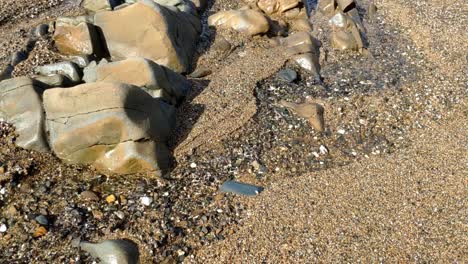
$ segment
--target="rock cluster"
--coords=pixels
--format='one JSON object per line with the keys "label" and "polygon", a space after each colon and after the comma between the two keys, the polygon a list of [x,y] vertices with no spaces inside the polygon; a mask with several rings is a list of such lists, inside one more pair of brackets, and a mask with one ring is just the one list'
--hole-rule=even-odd
{"label": "rock cluster", "polygon": [[51,26],[34,29],[42,36],[52,34],[56,48],[66,61],[34,68],[35,76],[9,79],[0,82],[0,118],[15,125],[18,136],[16,142],[19,147],[40,151],[51,151],[67,163],[90,164],[105,174],[155,173],[160,175],[171,166],[171,153],[167,145],[175,130],[175,110],[190,90],[191,84],[181,73],[190,71],[196,43],[201,30],[197,11],[205,6],[206,1],[198,1],[197,5],[187,0],[147,0],[129,1],[107,0],[86,0],[82,3],[88,14],[76,17],[59,17]]}

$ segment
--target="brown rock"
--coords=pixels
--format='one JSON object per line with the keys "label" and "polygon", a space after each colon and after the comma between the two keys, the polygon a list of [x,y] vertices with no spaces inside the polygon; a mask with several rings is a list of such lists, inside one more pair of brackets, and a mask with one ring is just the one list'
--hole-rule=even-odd
{"label": "brown rock", "polygon": [[102,172],[123,174],[141,172],[155,172],[159,174],[169,166],[170,156],[166,146],[166,142],[172,134],[175,124],[174,108],[160,99],[153,98],[139,87],[120,83],[97,82],[97,83],[84,84],[65,89],[56,88],[47,90],[44,94],[44,106],[47,118],[47,126],[50,137],[51,146],[57,156],[67,162],[74,163],[93,164]]}
{"label": "brown rock", "polygon": [[279,104],[291,110],[297,114],[301,117],[307,119],[314,129],[320,132],[323,132],[325,128],[324,113],[324,109],[321,105],[316,103],[308,102],[302,104],[298,104],[287,102],[282,99]]}
{"label": "brown rock", "polygon": [[180,103],[190,90],[191,85],[185,77],[163,66],[158,65],[152,61],[142,58],[130,58],[125,60],[108,63],[102,62],[97,65],[92,64],[85,69],[84,81],[88,83],[91,82],[117,82],[135,85],[143,88],[154,97],[158,98],[160,97],[173,104]]}
{"label": "brown rock", "polygon": [[208,24],[211,26],[223,28],[230,28],[244,34],[251,36],[268,32],[269,28],[269,24],[268,21],[262,13],[258,11],[249,9],[239,10],[222,11],[210,16],[208,19]]}
{"label": "brown rock", "polygon": [[83,5],[84,8],[89,12],[94,12],[106,10],[111,10],[115,7],[121,2],[117,0],[84,0]]}
{"label": "brown rock", "polygon": [[100,46],[100,40],[93,24],[79,20],[76,21],[68,18],[57,18],[56,26],[53,38],[56,46],[60,53],[64,55],[91,55],[95,54],[99,57],[102,56],[102,49]]}
{"label": "brown rock", "polygon": [[165,66],[177,72],[187,72],[191,64],[194,53],[198,35],[201,30],[200,22],[197,17],[187,13],[165,7],[148,0],[141,0],[136,3],[124,8],[114,11],[105,11],[96,13],[95,18],[95,23],[102,31],[107,44],[107,47],[113,60],[120,60],[132,57],[143,57]]}
{"label": "brown rock", "polygon": [[88,191],[83,191],[80,195],[80,197],[84,200],[95,201],[99,201],[99,197],[95,192],[87,190]]}
{"label": "brown rock", "polygon": [[258,7],[267,14],[282,13],[298,6],[300,1],[298,0],[259,0],[257,3]]}
{"label": "brown rock", "polygon": [[0,118],[12,123],[16,127],[16,132],[19,136],[16,140],[17,145],[24,148],[40,151],[48,151],[49,149],[43,129],[44,125],[44,111],[42,105],[42,96],[43,90],[37,82],[27,77],[18,77],[0,82]]}
{"label": "brown rock", "polygon": [[41,226],[37,228],[36,228],[33,234],[33,238],[38,238],[44,236],[48,232],[46,228],[42,226]]}
{"label": "brown rock", "polygon": [[111,194],[112,195],[108,195],[106,198],[107,203],[108,203],[110,204],[115,202],[116,200],[116,199],[115,195]]}
{"label": "brown rock", "polygon": [[323,14],[327,16],[332,16],[335,10],[336,4],[335,0],[319,0],[318,3],[318,10]]}

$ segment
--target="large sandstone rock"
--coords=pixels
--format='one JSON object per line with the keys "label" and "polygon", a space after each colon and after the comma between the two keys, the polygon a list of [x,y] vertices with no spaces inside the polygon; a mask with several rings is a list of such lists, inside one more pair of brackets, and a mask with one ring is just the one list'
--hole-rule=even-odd
{"label": "large sandstone rock", "polygon": [[60,53],[64,55],[87,55],[89,56],[95,54],[99,57],[102,56],[102,50],[100,41],[94,25],[85,21],[78,20],[74,20],[67,18],[59,18],[56,22],[55,30],[53,38],[56,46]]}
{"label": "large sandstone rock", "polygon": [[260,0],[257,2],[257,6],[263,11],[268,14],[278,13],[282,13],[298,6],[300,2],[299,0]]}
{"label": "large sandstone rock", "polygon": [[87,11],[91,12],[95,12],[105,10],[111,10],[115,7],[119,5],[123,1],[117,0],[84,0],[83,2],[83,6]]}
{"label": "large sandstone rock", "polygon": [[174,108],[159,99],[152,98],[149,94],[138,87],[129,84],[100,82],[98,83],[84,84],[65,89],[58,88],[46,90],[44,94],[44,106],[46,113],[46,121],[51,147],[57,156],[69,163],[93,164],[97,168],[104,173],[113,173],[124,174],[142,172],[160,172],[167,169],[170,163],[170,155],[166,145],[167,140],[171,137],[175,124]]}
{"label": "large sandstone rock", "polygon": [[121,9],[114,11],[106,11],[100,12],[95,15],[95,24],[101,29],[106,41],[108,49],[113,60],[120,60],[132,57],[141,57],[146,58],[165,66],[177,72],[186,72],[189,70],[195,50],[196,43],[201,29],[200,21],[197,17],[185,12],[181,12],[174,8],[169,8],[155,3],[150,0],[141,0],[136,3]]}
{"label": "large sandstone rock", "polygon": [[49,149],[44,132],[44,112],[41,99],[43,90],[38,83],[27,77],[17,77],[19,78],[10,79],[0,82],[0,118],[12,123],[16,127],[16,132],[19,136],[16,141],[17,145],[24,148],[40,151],[46,151]]}
{"label": "large sandstone rock", "polygon": [[117,82],[135,85],[143,88],[154,97],[158,98],[160,97],[172,104],[176,104],[180,103],[190,90],[190,82],[183,76],[165,67],[143,58],[131,58],[124,60],[115,62],[107,63],[103,61],[97,65],[91,65],[86,68],[84,78],[85,82]]}
{"label": "large sandstone rock", "polygon": [[208,19],[208,24],[211,26],[225,28],[230,28],[247,35],[251,36],[268,32],[269,28],[269,23],[265,16],[260,12],[255,10],[247,9],[237,10],[222,11],[210,16]]}

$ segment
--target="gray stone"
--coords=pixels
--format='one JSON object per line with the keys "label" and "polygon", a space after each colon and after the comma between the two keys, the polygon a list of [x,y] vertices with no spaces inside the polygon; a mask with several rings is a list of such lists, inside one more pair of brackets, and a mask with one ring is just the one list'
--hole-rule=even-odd
{"label": "gray stone", "polygon": [[69,78],[72,82],[76,83],[80,83],[82,74],[81,70],[75,63],[66,61],[68,62],[62,62],[41,66],[39,66],[34,69],[34,72],[41,75],[48,76],[56,74],[60,74],[65,76]]}
{"label": "gray stone", "polygon": [[18,77],[0,82],[0,118],[12,123],[16,127],[16,132],[19,136],[15,142],[18,146],[28,149],[40,151],[47,151],[49,150],[44,130],[44,112],[41,101],[43,90],[35,81],[27,77]]}
{"label": "gray stone", "polygon": [[33,35],[38,38],[41,38],[46,36],[49,32],[49,25],[47,24],[41,24],[34,28],[34,30]]}
{"label": "gray stone", "polygon": [[279,78],[285,81],[291,83],[289,82],[294,82],[297,78],[297,74],[294,70],[290,69],[283,69],[278,72],[278,78]]}
{"label": "gray stone", "polygon": [[221,185],[220,190],[222,192],[238,194],[248,196],[254,196],[258,194],[264,190],[264,188],[263,187],[247,184],[235,181],[226,181]]}
{"label": "gray stone", "polygon": [[25,51],[16,51],[18,52],[14,52],[11,57],[11,63],[9,63],[13,66],[14,66],[18,65],[21,62],[27,59],[28,57],[28,53]]}
{"label": "gray stone", "polygon": [[73,241],[72,245],[73,244],[77,245],[83,250],[87,252],[93,257],[100,260],[100,263],[107,264],[139,264],[139,252],[138,245],[133,242],[129,240],[118,240],[106,240],[102,242],[98,243],[93,243],[82,241]]}
{"label": "gray stone", "polygon": [[57,156],[66,162],[70,163],[93,164],[101,173],[116,174],[127,174],[141,172],[150,172],[159,175],[170,166],[170,153],[167,147],[166,143],[172,135],[175,127],[175,108],[159,99],[153,98],[139,87],[122,83],[110,82],[100,82],[80,85],[66,89],[57,88],[46,90],[44,94],[44,106],[46,113],[47,130],[49,134],[51,148]]}
{"label": "gray stone", "polygon": [[47,226],[49,223],[48,218],[43,215],[38,215],[34,220],[38,223],[43,226]]}

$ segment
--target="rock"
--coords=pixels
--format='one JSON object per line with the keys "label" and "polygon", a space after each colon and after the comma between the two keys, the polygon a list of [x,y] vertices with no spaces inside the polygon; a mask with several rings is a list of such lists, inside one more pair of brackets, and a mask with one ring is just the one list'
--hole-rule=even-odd
{"label": "rock", "polygon": [[345,13],[356,7],[356,4],[354,0],[335,0],[339,9],[344,13]]}
{"label": "rock", "polygon": [[284,69],[280,71],[279,71],[277,75],[280,79],[285,81],[289,83],[294,82],[297,78],[297,74],[294,70],[290,69]]}
{"label": "rock", "polygon": [[191,1],[195,6],[199,12],[204,11],[207,6],[208,0],[191,0]]}
{"label": "rock", "polygon": [[140,200],[141,204],[146,205],[144,206],[149,206],[152,202],[152,198],[145,196],[143,197],[141,197]]}
{"label": "rock", "polygon": [[53,37],[56,46],[60,53],[64,55],[95,55],[99,57],[103,56],[100,40],[94,25],[90,23],[79,20],[72,20],[68,18],[58,18],[56,22],[56,26]]}
{"label": "rock", "polygon": [[270,15],[276,13],[282,13],[298,6],[300,2],[299,0],[258,0],[257,5],[261,10]]}
{"label": "rock", "polygon": [[106,240],[100,243],[93,243],[82,241],[78,243],[79,247],[83,250],[89,253],[92,257],[100,260],[100,263],[107,264],[135,264],[139,263],[139,250],[136,244],[129,240],[117,239],[119,240]]}
{"label": "rock", "polygon": [[90,64],[90,60],[89,56],[83,56],[77,55],[75,56],[69,56],[65,57],[68,58],[66,59],[74,63],[80,67],[80,68],[84,68]]}
{"label": "rock", "polygon": [[165,7],[148,0],[141,0],[136,3],[122,9],[114,11],[104,11],[95,14],[95,23],[102,31],[107,44],[107,47],[113,60],[120,60],[133,57],[143,57],[165,66],[177,72],[187,72],[191,66],[192,58],[194,54],[198,36],[201,31],[200,21],[197,17],[187,13]]}
{"label": "rock", "polygon": [[307,119],[314,129],[320,132],[323,132],[325,128],[324,113],[324,109],[321,105],[316,103],[308,102],[302,104],[298,104],[287,102],[283,100],[278,103],[284,107],[288,108],[297,114],[301,117]]}
{"label": "rock", "polygon": [[65,76],[71,81],[74,83],[79,83],[81,80],[82,73],[78,66],[72,62],[62,62],[46,65],[36,67],[34,70],[35,73],[38,74],[45,76],[55,75],[56,74],[60,74]]}
{"label": "rock", "polygon": [[99,197],[95,192],[88,190],[80,193],[80,197],[84,200],[93,201],[99,201]]}
{"label": "rock", "polygon": [[267,19],[261,12],[254,10],[247,9],[245,10],[237,10],[223,11],[216,13],[208,18],[208,24],[211,26],[223,28],[230,28],[244,34],[251,36],[260,34],[268,32],[269,28],[269,24]]}
{"label": "rock", "polygon": [[33,238],[38,238],[44,236],[46,233],[47,235],[47,229],[43,226],[39,226],[41,227],[36,228],[33,234]]}
{"label": "rock", "polygon": [[211,74],[212,72],[211,70],[204,67],[197,67],[196,70],[189,75],[192,78],[202,78]]}
{"label": "rock", "polygon": [[376,16],[378,8],[377,7],[372,1],[371,3],[369,3],[367,10],[367,16],[369,19],[373,19]]}
{"label": "rock", "polygon": [[16,132],[19,136],[15,143],[19,146],[25,148],[44,152],[49,150],[45,134],[43,129],[44,125],[44,111],[42,105],[42,99],[43,90],[37,82],[27,77],[17,77],[19,78],[8,79],[0,82],[0,118],[13,124],[16,128]]}
{"label": "rock", "polygon": [[33,79],[41,83],[41,87],[47,88],[64,87],[73,86],[74,83],[72,82],[66,77],[60,74],[52,74],[54,75],[45,76],[39,75],[33,76]]}
{"label": "rock", "polygon": [[333,31],[331,35],[331,42],[332,46],[336,49],[343,50],[361,50],[364,46],[363,40],[359,28],[363,28],[362,24],[358,25],[354,19],[346,15],[341,13],[337,13],[330,21],[333,26]]}
{"label": "rock", "polygon": [[34,28],[33,33],[34,37],[41,38],[45,37],[49,32],[49,25],[47,24],[40,24]]}
{"label": "rock", "polygon": [[159,174],[170,166],[170,152],[165,144],[171,136],[175,126],[175,112],[174,108],[160,99],[154,98],[140,88],[132,85],[117,83],[98,82],[80,85],[66,89],[55,88],[46,90],[44,94],[44,106],[46,113],[46,118],[51,147],[58,157],[69,163],[92,164],[103,173],[109,173],[126,174],[140,172],[154,172]]}
{"label": "rock", "polygon": [[310,53],[319,54],[319,47],[318,40],[316,40],[307,32],[297,32],[285,38],[280,39],[280,44],[286,48],[286,54],[289,56],[304,53]]}
{"label": "rock", "polygon": [[191,84],[185,77],[165,67],[143,58],[131,58],[125,60],[109,63],[101,62],[97,65],[93,64],[89,65],[84,71],[84,81],[88,83],[93,82],[117,82],[135,85],[143,88],[155,98],[164,98],[168,103],[176,104],[180,103],[191,89]]}
{"label": "rock", "polygon": [[178,9],[179,11],[188,13],[193,15],[197,15],[197,12],[196,7],[192,1],[188,0],[152,0],[156,3],[167,7],[174,7]]}
{"label": "rock", "polygon": [[21,62],[27,59],[28,57],[28,53],[25,51],[16,51],[18,52],[14,52],[11,57],[11,63],[9,63],[13,66],[14,66],[18,65]]}
{"label": "rock", "polygon": [[326,16],[332,16],[335,10],[335,0],[319,0],[318,3],[318,10],[323,14]]}
{"label": "rock", "polygon": [[106,10],[111,10],[115,7],[121,4],[121,0],[84,0],[83,5],[84,8],[89,12],[94,12]]}
{"label": "rock", "polygon": [[48,217],[46,217],[43,215],[39,215],[37,216],[36,216],[34,220],[38,223],[43,226],[48,226],[49,222],[47,218]]}
{"label": "rock", "polygon": [[292,60],[296,62],[300,67],[314,74],[314,76],[316,80],[320,80],[321,79],[320,74],[320,69],[319,58],[316,54],[312,53],[303,53],[305,54],[300,54],[292,56]]}
{"label": "rock", "polygon": [[227,52],[231,50],[231,44],[222,36],[217,36],[214,42],[214,43],[211,48],[220,52]]}
{"label": "rock", "polygon": [[8,229],[6,225],[2,223],[0,225],[0,233],[5,233],[7,230]]}
{"label": "rock", "polygon": [[107,203],[108,203],[110,204],[115,202],[116,200],[116,199],[115,195],[111,194],[112,195],[108,195],[106,198]]}
{"label": "rock", "polygon": [[232,193],[237,194],[249,196],[254,196],[258,194],[264,190],[264,188],[262,187],[257,186],[243,183],[235,181],[226,181],[221,185],[220,190],[222,192]]}
{"label": "rock", "polygon": [[299,32],[301,31],[306,32],[312,32],[313,29],[311,24],[307,18],[299,18],[297,19],[296,19],[291,22],[291,26],[290,30],[292,31]]}
{"label": "rock", "polygon": [[18,213],[18,211],[14,205],[10,205],[10,207],[9,205],[5,211],[5,215],[6,217],[11,218],[15,217]]}

